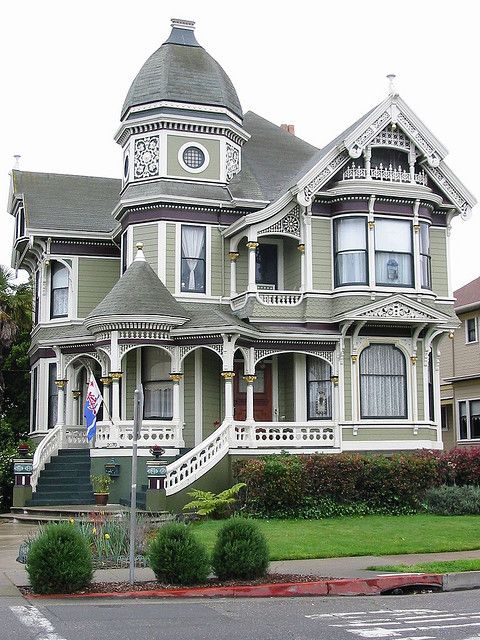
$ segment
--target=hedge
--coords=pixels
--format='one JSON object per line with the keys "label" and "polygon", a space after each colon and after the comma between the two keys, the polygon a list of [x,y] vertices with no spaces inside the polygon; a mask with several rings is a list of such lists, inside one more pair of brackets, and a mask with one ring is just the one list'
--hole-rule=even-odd
{"label": "hedge", "polygon": [[412,513],[421,508],[428,490],[441,485],[480,485],[480,446],[469,449],[456,449],[448,452],[428,451],[388,456],[377,454],[334,454],[292,455],[284,454],[236,463],[235,472],[239,480],[247,484],[246,511],[259,516],[294,517],[319,517],[352,514],[382,513],[391,514]]}

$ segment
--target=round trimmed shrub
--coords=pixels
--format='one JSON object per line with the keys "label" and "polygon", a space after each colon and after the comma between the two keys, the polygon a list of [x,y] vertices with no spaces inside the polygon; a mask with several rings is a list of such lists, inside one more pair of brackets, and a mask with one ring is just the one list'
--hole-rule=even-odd
{"label": "round trimmed shrub", "polygon": [[149,545],[148,554],[148,561],[159,582],[170,584],[188,585],[204,583],[210,571],[210,565],[208,555],[205,548],[196,538],[188,525],[172,523],[160,528],[156,536]]}
{"label": "round trimmed shrub", "polygon": [[42,594],[61,593],[70,593],[85,588],[90,584],[93,573],[92,556],[86,538],[71,523],[53,523],[46,526],[44,530],[37,539],[32,542],[28,553],[26,569],[33,589],[36,593]]}
{"label": "round trimmed shrub", "polygon": [[212,557],[212,563],[214,571],[218,578],[222,580],[229,579],[253,579],[266,575],[269,563],[269,554],[266,539],[254,521],[241,518],[233,518],[223,525],[218,534]]}

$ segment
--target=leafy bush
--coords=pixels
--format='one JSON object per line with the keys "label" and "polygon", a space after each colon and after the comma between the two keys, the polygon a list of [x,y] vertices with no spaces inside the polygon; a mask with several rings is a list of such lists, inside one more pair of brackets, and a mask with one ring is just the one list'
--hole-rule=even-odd
{"label": "leafy bush", "polygon": [[181,524],[171,523],[160,528],[156,536],[150,544],[148,551],[148,561],[159,582],[170,584],[189,585],[201,583],[205,581],[209,573],[210,569],[208,556],[204,546],[199,543],[189,527]]}
{"label": "leafy bush", "polygon": [[26,568],[33,590],[37,593],[45,594],[52,593],[70,593],[86,587],[91,581],[93,573],[91,552],[85,539],[75,527],[68,523],[56,523],[47,525],[40,536],[32,543],[29,551]]}
{"label": "leafy bush", "polygon": [[214,571],[219,579],[253,579],[265,575],[269,562],[269,554],[266,539],[254,522],[241,518],[233,518],[224,524],[220,530],[214,548],[212,556],[212,563]]}
{"label": "leafy bush", "polygon": [[425,496],[425,508],[431,513],[439,515],[476,515],[480,514],[480,487],[468,485],[462,486],[450,486],[442,485],[442,486],[430,489]]}
{"label": "leafy bush", "polygon": [[244,482],[236,484],[230,488],[218,494],[206,491],[196,490],[191,491],[186,494],[194,498],[194,499],[183,507],[183,510],[190,510],[194,509],[196,514],[202,516],[210,516],[218,518],[228,517],[229,513],[237,499],[237,495],[242,488],[246,486]]}

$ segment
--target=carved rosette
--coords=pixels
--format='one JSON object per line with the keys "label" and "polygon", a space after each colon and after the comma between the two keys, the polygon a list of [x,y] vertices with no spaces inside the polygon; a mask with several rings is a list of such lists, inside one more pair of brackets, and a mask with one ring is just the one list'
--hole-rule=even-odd
{"label": "carved rosette", "polygon": [[300,230],[301,226],[300,219],[300,206],[296,206],[277,222],[260,232],[259,235],[264,235],[272,233],[281,233],[290,235],[300,239]]}
{"label": "carved rosette", "polygon": [[134,149],[134,179],[137,180],[151,177],[155,177],[159,175],[159,136],[147,136],[145,137],[136,139]]}
{"label": "carved rosette", "polygon": [[227,142],[226,147],[226,177],[228,183],[240,170],[240,150],[236,147]]}

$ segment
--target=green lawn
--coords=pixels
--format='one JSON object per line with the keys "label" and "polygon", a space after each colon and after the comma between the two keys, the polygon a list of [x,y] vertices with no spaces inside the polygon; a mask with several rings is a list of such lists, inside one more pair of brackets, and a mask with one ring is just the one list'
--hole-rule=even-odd
{"label": "green lawn", "polygon": [[[271,560],[300,559],[368,555],[384,555],[469,550],[480,548],[480,516],[439,516],[422,514],[411,516],[379,516],[349,517],[319,520],[257,520],[258,524],[268,540]],[[211,550],[217,533],[223,521],[206,521],[193,525],[196,535]]]}
{"label": "green lawn", "polygon": [[401,565],[390,565],[374,566],[368,567],[368,570],[402,573],[452,573],[457,572],[480,571],[480,559],[463,559],[461,560],[456,560],[420,563],[409,565],[399,564]]}

